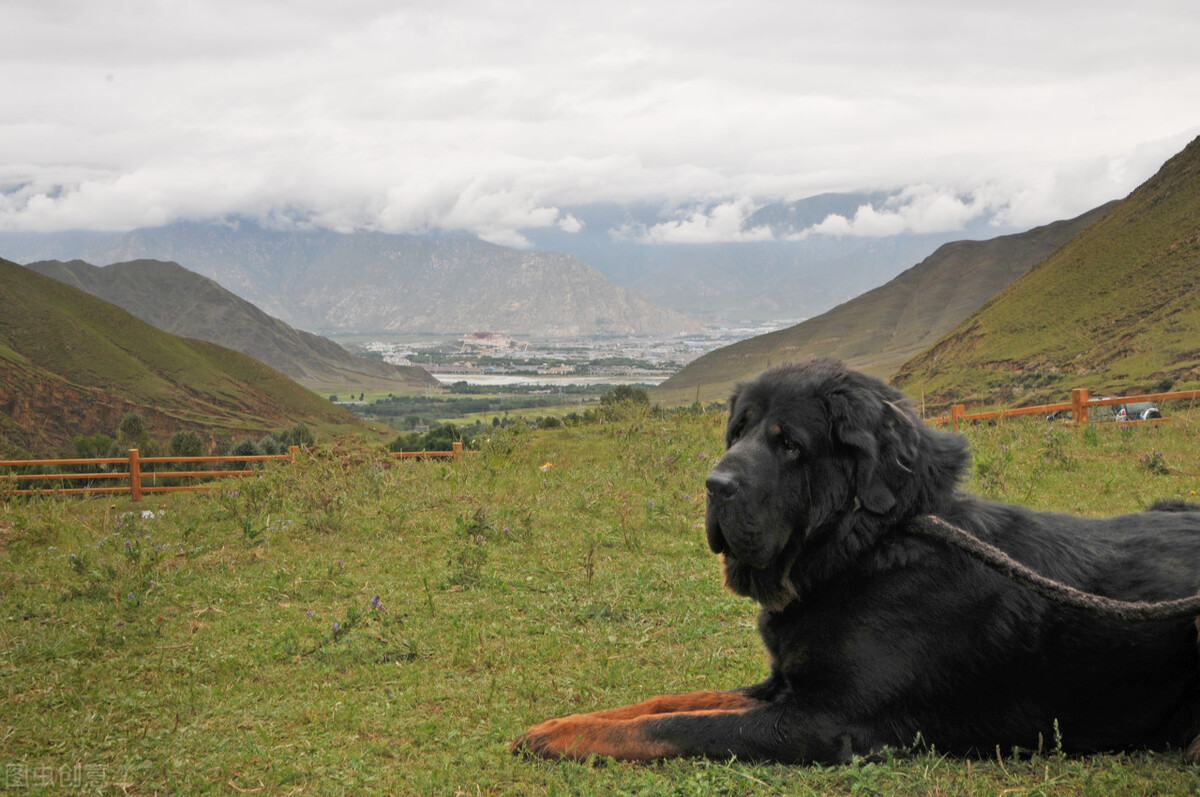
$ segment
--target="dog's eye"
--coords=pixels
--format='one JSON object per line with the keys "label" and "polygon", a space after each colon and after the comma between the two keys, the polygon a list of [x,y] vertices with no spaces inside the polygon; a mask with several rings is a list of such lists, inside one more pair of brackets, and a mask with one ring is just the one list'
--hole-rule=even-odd
{"label": "dog's eye", "polygon": [[780,444],[787,452],[797,452],[800,448],[800,444],[786,435],[785,435],[780,438]]}

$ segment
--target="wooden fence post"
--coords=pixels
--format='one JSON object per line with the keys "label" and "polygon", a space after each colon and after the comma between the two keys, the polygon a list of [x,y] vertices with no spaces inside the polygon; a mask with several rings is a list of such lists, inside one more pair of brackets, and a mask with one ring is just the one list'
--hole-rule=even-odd
{"label": "wooden fence post", "polygon": [[463,445],[461,441],[456,441],[452,443],[453,460],[458,461],[463,453]]}
{"label": "wooden fence post", "polygon": [[299,451],[299,446],[293,445],[289,446],[289,450],[290,462],[293,463],[296,461],[296,458]]}
{"label": "wooden fence post", "polygon": [[965,405],[961,404],[953,404],[950,409],[950,419],[952,427],[955,431],[959,431],[959,420],[965,413]]}
{"label": "wooden fence post", "polygon": [[139,450],[135,448],[128,451],[129,459],[129,474],[131,490],[131,500],[139,503],[142,499],[142,491],[139,456]]}
{"label": "wooden fence post", "polygon": [[1081,426],[1087,425],[1089,418],[1088,408],[1089,392],[1089,388],[1076,388],[1071,391],[1072,412],[1074,421]]}

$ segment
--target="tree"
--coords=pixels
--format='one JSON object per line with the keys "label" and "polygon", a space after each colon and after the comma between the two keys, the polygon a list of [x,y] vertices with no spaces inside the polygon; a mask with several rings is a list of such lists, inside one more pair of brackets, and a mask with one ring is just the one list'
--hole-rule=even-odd
{"label": "tree", "polygon": [[171,456],[180,457],[194,457],[203,456],[204,452],[203,439],[194,431],[182,430],[175,433],[169,441],[169,449]]}
{"label": "tree", "polygon": [[137,412],[130,411],[123,416],[118,428],[118,439],[121,444],[130,447],[140,447],[148,438],[148,430],[144,420]]}
{"label": "tree", "polygon": [[286,449],[292,446],[296,446],[306,448],[312,447],[315,443],[314,435],[307,425],[302,422],[297,422],[294,426],[276,435],[282,445]]}

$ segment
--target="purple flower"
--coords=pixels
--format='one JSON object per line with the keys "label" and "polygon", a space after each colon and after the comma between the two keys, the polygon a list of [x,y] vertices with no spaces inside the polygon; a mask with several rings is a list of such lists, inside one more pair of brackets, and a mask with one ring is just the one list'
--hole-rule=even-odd
{"label": "purple flower", "polygon": [[338,633],[340,629],[340,625],[336,620],[333,624],[332,629],[333,633],[336,634]]}
{"label": "purple flower", "polygon": [[314,617],[314,611],[310,609],[306,612],[306,616],[310,618]]}

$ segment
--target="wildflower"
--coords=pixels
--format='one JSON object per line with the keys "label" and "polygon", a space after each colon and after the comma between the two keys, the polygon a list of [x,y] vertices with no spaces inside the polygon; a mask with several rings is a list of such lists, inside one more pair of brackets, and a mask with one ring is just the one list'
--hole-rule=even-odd
{"label": "wildflower", "polygon": [[310,618],[314,617],[314,611],[310,609],[306,613],[306,617]]}
{"label": "wildflower", "polygon": [[548,461],[539,467],[539,470],[544,473],[549,471],[554,465]]}
{"label": "wildflower", "polygon": [[127,594],[127,598],[130,600],[134,600],[135,598],[135,594],[131,591]]}
{"label": "wildflower", "polygon": [[332,632],[336,635],[340,630],[340,626],[339,622],[335,621],[332,627]]}

